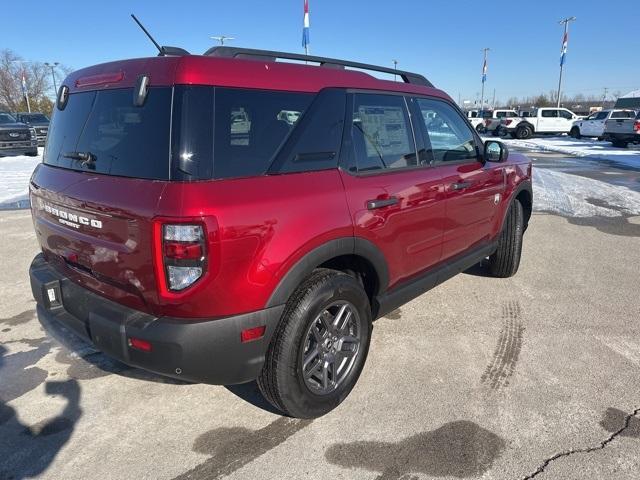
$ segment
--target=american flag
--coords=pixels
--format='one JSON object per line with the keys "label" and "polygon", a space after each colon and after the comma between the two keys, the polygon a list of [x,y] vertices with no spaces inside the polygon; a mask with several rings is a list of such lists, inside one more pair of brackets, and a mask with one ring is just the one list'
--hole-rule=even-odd
{"label": "american flag", "polygon": [[309,32],[309,28],[310,24],[309,19],[309,7],[308,0],[304,0],[304,10],[303,29],[302,46],[307,50],[310,43]]}
{"label": "american flag", "polygon": [[560,66],[564,65],[566,53],[567,53],[568,39],[568,32],[565,32],[563,39],[562,47],[561,49]]}
{"label": "american flag", "polygon": [[484,83],[486,82],[487,72],[487,59],[485,58],[484,60],[482,72],[482,83]]}

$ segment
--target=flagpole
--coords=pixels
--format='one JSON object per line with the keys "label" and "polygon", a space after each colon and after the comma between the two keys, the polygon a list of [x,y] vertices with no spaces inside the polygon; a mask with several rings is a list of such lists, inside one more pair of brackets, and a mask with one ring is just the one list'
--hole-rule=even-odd
{"label": "flagpole", "polygon": [[559,23],[564,25],[563,43],[561,53],[560,71],[559,78],[557,97],[557,108],[560,108],[561,100],[561,92],[563,75],[563,71],[564,63],[566,52],[565,48],[566,48],[565,42],[569,43],[568,42],[568,26],[569,22],[576,20],[576,17],[569,17],[560,21]]}
{"label": "flagpole", "polygon": [[309,32],[310,25],[309,22],[309,4],[308,0],[304,0],[303,9],[304,16],[303,17],[303,41],[302,41],[305,53],[305,55],[309,56],[309,43],[310,45]]}

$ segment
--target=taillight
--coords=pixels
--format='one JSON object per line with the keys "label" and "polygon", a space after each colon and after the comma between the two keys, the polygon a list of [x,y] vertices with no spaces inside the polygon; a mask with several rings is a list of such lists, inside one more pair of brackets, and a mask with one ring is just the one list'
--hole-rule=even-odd
{"label": "taillight", "polygon": [[514,121],[511,119],[505,119],[507,120],[503,120],[501,123],[506,126],[508,126]]}
{"label": "taillight", "polygon": [[204,229],[202,225],[196,224],[161,224],[161,235],[159,248],[161,257],[156,260],[161,262],[167,289],[175,292],[183,290],[192,285],[203,275],[206,262],[206,250]]}
{"label": "taillight", "polygon": [[488,127],[491,123],[491,119],[486,119],[485,122],[485,126],[487,126]]}
{"label": "taillight", "polygon": [[640,120],[636,120],[634,123],[633,130],[634,128],[634,132],[636,132],[640,133]]}

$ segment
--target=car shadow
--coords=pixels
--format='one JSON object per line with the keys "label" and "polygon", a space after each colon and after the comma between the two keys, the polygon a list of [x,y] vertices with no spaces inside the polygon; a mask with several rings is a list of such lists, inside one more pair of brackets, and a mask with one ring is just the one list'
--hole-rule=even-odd
{"label": "car shadow", "polygon": [[283,413],[274,407],[262,394],[256,381],[246,382],[248,383],[224,386],[227,390],[241,399],[251,404],[256,407],[273,414],[279,415],[283,416]]}
{"label": "car shadow", "polygon": [[[82,413],[80,406],[81,387],[75,379],[59,382],[45,381],[45,392],[50,395],[59,395],[66,399],[66,404],[61,413],[54,417],[31,426],[22,423],[18,418],[16,410],[11,406],[7,404],[0,385],[0,425],[2,433],[0,437],[0,478],[18,480],[39,475],[45,471],[52,463],[62,448],[69,440]],[[0,345],[0,378],[4,378],[5,358],[7,350],[4,346]]]}
{"label": "car shadow", "polygon": [[487,262],[488,261],[484,260],[463,271],[463,273],[468,275],[480,277],[492,277],[490,273],[488,267]]}

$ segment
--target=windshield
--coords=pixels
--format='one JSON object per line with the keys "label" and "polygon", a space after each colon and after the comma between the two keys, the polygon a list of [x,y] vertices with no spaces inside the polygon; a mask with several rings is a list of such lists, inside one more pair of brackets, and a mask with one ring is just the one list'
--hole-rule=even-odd
{"label": "windshield", "polygon": [[619,111],[614,111],[611,116],[610,118],[615,119],[633,118],[636,116],[636,112],[631,110],[621,110]]}
{"label": "windshield", "polygon": [[49,119],[43,114],[27,114],[25,115],[21,115],[21,119],[26,122],[34,123],[45,122],[49,122]]}
{"label": "windshield", "polygon": [[12,116],[6,113],[0,113],[0,124],[13,123],[17,122],[16,121]]}

